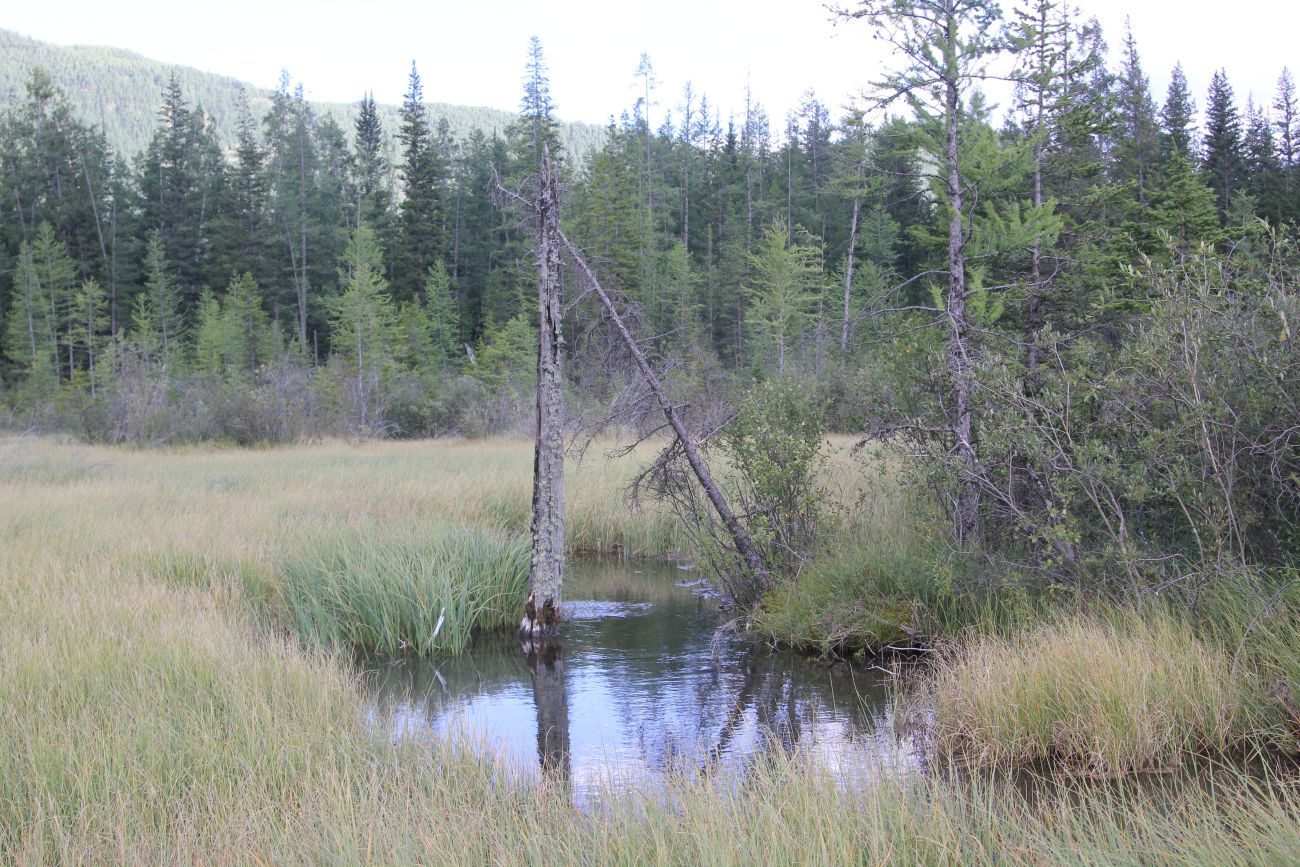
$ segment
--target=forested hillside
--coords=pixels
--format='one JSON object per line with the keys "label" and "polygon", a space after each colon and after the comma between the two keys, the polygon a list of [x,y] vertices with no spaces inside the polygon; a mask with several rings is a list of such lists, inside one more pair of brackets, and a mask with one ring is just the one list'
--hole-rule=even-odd
{"label": "forested hillside", "polygon": [[[100,127],[114,151],[132,158],[148,146],[157,122],[158,94],[174,74],[191,103],[202,107],[214,124],[218,140],[226,147],[235,145],[241,91],[246,92],[251,110],[259,118],[272,107],[272,91],[194,68],[165,64],[122,49],[100,46],[60,46],[25,37],[0,28],[0,106],[20,104],[32,68],[45,69],[54,84],[64,92],[77,120]],[[496,109],[431,102],[427,105],[432,118],[445,118],[454,137],[463,138],[474,130],[502,132],[515,119],[512,113]],[[560,122],[561,140],[573,155],[583,155],[599,145],[603,130],[590,124]],[[358,105],[312,101],[317,113],[349,128],[355,121]],[[399,107],[381,104],[377,108],[389,129],[396,128]],[[358,85],[358,97],[365,87]]]}

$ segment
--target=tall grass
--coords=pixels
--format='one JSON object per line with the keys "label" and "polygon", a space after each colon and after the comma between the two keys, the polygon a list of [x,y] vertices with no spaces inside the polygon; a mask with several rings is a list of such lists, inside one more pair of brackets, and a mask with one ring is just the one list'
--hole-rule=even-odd
{"label": "tall grass", "polygon": [[[776,753],[746,769],[744,780],[695,777],[670,781],[669,789],[625,793],[581,814],[555,781],[538,785],[454,741],[395,743],[376,738],[360,714],[361,688],[339,655],[265,627],[256,613],[286,600],[289,569],[300,569],[304,588],[322,590],[329,574],[377,575],[395,561],[434,577],[447,563],[491,560],[455,549],[466,526],[509,561],[510,530],[489,518],[488,496],[527,498],[526,444],[324,445],[262,452],[182,451],[148,453],[0,441],[0,463],[17,453],[23,469],[0,475],[0,838],[0,863],[459,864],[1120,863],[1201,864],[1293,863],[1300,852],[1300,795],[1285,781],[1225,778],[1154,799],[1130,790],[1071,788],[1026,801],[1010,786],[935,779],[887,780],[870,789],[849,791],[800,757]],[[601,538],[616,538],[624,515],[612,490]]]}
{"label": "tall grass", "polygon": [[1252,735],[1249,710],[1253,697],[1243,677],[1235,675],[1230,657],[1217,645],[1198,639],[1186,625],[1168,614],[1115,611],[1107,617],[1073,617],[1029,627],[1009,636],[975,635],[938,657],[926,696],[933,713],[933,731],[939,750],[971,764],[1020,765],[1037,762],[1062,762],[1086,773],[1107,776],[1169,768],[1193,753],[1224,751]]}
{"label": "tall grass", "polygon": [[399,535],[390,530],[350,528],[286,559],[278,570],[282,576],[277,601],[281,616],[300,634],[324,643],[348,645],[394,653],[407,651],[459,653],[468,645],[474,628],[501,627],[516,619],[527,587],[531,551],[525,538],[498,529],[450,526]]}

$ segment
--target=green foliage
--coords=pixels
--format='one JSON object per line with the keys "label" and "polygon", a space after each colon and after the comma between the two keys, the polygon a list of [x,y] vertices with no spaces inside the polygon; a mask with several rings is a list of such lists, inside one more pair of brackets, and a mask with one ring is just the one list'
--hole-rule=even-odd
{"label": "green foliage", "polygon": [[443,526],[397,536],[390,534],[378,544],[372,531],[336,536],[286,560],[280,567],[279,597],[274,603],[277,614],[304,638],[326,644],[342,644],[390,653],[412,652],[422,654],[463,651],[475,629],[500,627],[512,623],[527,586],[529,548],[525,539],[495,530]]}
{"label": "green foliage", "polygon": [[792,378],[764,382],[751,388],[737,406],[737,413],[720,434],[717,445],[734,475],[731,503],[746,517],[746,526],[771,574],[787,579],[797,574],[813,554],[826,523],[836,516],[824,489],[825,447],[824,407]]}
{"label": "green foliage", "polygon": [[388,285],[382,274],[382,255],[373,232],[366,226],[356,229],[345,253],[339,277],[343,290],[330,306],[331,337],[340,364],[350,371],[352,394],[357,413],[357,421],[362,431],[382,422],[382,410],[387,382],[392,375],[397,347],[397,312],[388,293]]}
{"label": "green foliage", "polygon": [[146,276],[144,290],[137,298],[133,313],[133,339],[140,354],[147,359],[157,362],[167,368],[179,362],[184,325],[180,304],[180,297],[175,278],[170,271],[160,231],[153,231],[149,237],[145,262]]}
{"label": "green foliage", "polygon": [[750,260],[754,275],[752,282],[746,287],[750,302],[746,322],[755,335],[753,362],[758,369],[766,368],[774,358],[777,373],[785,373],[788,354],[792,356],[808,327],[816,300],[816,282],[819,274],[820,250],[807,238],[793,239],[786,225],[776,223],[767,229]]}
{"label": "green foliage", "polygon": [[[270,107],[272,91],[212,73],[153,60],[126,50],[100,46],[62,46],[23,37],[12,31],[0,30],[0,106],[7,95],[20,92],[33,67],[46,70],[53,84],[71,94],[74,113],[85,122],[101,125],[113,149],[130,157],[142,152],[148,144],[156,117],[158,84],[175,72],[184,90],[210,114],[223,146],[236,145],[241,90],[249,95],[250,104],[259,118]],[[504,130],[516,116],[511,112],[486,107],[428,103],[432,116],[447,118],[452,132],[458,139],[476,131]],[[577,122],[561,122],[562,139],[577,159],[598,147],[603,135],[601,126]],[[361,112],[358,103],[317,103],[322,115],[335,119],[342,126],[352,126]],[[376,104],[376,112],[382,124],[390,130],[397,126],[399,105]]]}

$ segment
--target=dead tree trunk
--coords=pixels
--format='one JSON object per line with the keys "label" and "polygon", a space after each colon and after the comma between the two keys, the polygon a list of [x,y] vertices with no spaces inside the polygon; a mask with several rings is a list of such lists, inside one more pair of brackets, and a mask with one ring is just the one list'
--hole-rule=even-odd
{"label": "dead tree trunk", "polygon": [[[953,435],[958,467],[958,482],[953,514],[955,540],[960,546],[970,546],[978,535],[981,493],[979,460],[974,441],[973,418],[973,384],[971,380],[971,354],[972,330],[966,308],[968,295],[965,270],[965,232],[963,222],[963,191],[959,165],[959,101],[956,71],[949,75],[946,91],[946,158],[948,207],[948,243],[949,285],[946,307],[948,330],[947,361],[954,392],[949,424]],[[949,18],[950,38],[955,45],[957,23]]]}
{"label": "dead tree trunk", "polygon": [[563,424],[564,420],[562,357],[563,350],[558,199],[558,187],[548,151],[543,148],[541,173],[535,208],[539,235],[538,254],[538,304],[539,318],[535,450],[531,522],[532,549],[530,588],[519,630],[521,638],[543,642],[555,639],[560,616],[565,539],[563,510],[564,454]]}
{"label": "dead tree trunk", "polygon": [[[850,332],[852,285],[860,207],[860,193],[855,189],[853,200],[844,278],[842,328],[840,342],[842,360],[847,357]],[[859,184],[861,180],[861,174],[859,170]]]}
{"label": "dead tree trunk", "polygon": [[561,231],[558,237],[592,290],[596,293],[668,421],[696,478],[732,539],[736,549],[759,590],[767,589],[769,582],[768,573],[751,537],[729,506],[700,455],[696,445],[666,394],[659,379],[638,344],[632,336],[609,295],[600,284],[583,256]]}

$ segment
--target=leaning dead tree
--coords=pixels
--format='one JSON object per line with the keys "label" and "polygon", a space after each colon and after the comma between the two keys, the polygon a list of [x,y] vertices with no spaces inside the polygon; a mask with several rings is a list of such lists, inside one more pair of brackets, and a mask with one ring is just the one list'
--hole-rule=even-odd
{"label": "leaning dead tree", "polygon": [[749,576],[752,587],[760,591],[767,589],[769,582],[768,570],[752,538],[739,518],[731,508],[701,455],[698,443],[688,430],[674,404],[670,401],[659,377],[630,331],[609,293],[602,286],[581,252],[560,230],[557,237],[590,291],[596,295],[659,407],[676,438],[671,448],[679,449],[705,496],[725,528]]}
{"label": "leaning dead tree", "polygon": [[521,639],[535,643],[554,641],[561,616],[561,598],[564,558],[564,418],[562,354],[561,251],[558,206],[558,186],[548,150],[543,149],[542,166],[534,208],[538,231],[538,345],[535,450],[531,518],[532,555],[530,570],[530,588],[519,630]]}

